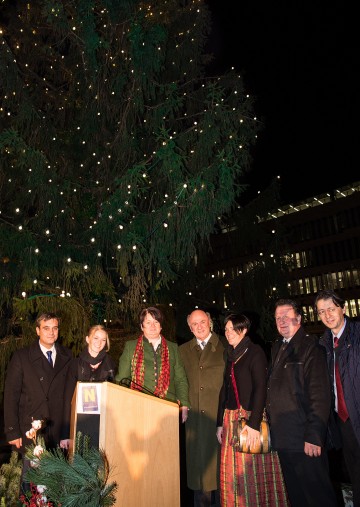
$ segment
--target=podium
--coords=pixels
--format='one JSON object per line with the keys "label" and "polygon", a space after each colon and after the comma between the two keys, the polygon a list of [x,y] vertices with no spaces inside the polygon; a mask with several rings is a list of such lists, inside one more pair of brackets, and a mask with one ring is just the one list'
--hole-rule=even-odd
{"label": "podium", "polygon": [[177,404],[109,382],[93,383],[78,382],[72,400],[70,437],[73,442],[77,432],[90,436],[91,445],[96,446],[105,451],[110,467],[110,482],[116,481],[117,486],[115,507],[180,507],[180,466],[179,443],[179,408]]}

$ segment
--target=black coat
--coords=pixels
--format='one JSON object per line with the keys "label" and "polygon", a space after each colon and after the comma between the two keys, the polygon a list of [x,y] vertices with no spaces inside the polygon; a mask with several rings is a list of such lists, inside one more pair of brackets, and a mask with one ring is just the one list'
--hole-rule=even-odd
{"label": "black coat", "polygon": [[[337,350],[340,375],[343,387],[345,400],[354,433],[360,445],[360,322],[354,321],[346,317],[346,326],[341,336]],[[320,339],[320,344],[324,346],[326,350],[328,368],[333,395],[333,407],[335,410],[335,398],[333,390],[334,382],[334,360],[333,337],[330,329],[327,329]],[[337,433],[337,429],[336,424],[332,423],[330,433],[331,439],[330,444],[334,447],[340,447],[339,437]]]}
{"label": "black coat", "polygon": [[79,357],[73,359],[71,362],[68,370],[66,379],[64,412],[64,422],[61,437],[63,439],[68,439],[70,434],[71,403],[75,388],[78,381],[87,382],[96,382],[113,381],[116,373],[117,367],[115,362],[109,354],[106,354],[98,368],[94,370],[91,368],[89,363],[82,357],[86,355],[87,347],[80,355]]}
{"label": "black coat", "polygon": [[23,445],[19,452],[24,453],[27,447],[33,443],[26,436],[26,432],[31,429],[31,420],[43,420],[45,425],[41,433],[44,437],[47,449],[55,448],[59,444],[64,411],[64,391],[67,372],[72,356],[71,351],[55,342],[56,352],[56,359],[53,369],[41,351],[38,340],[29,346],[15,351],[8,366],[5,383],[4,398],[4,427],[7,440],[11,441],[21,437]]}
{"label": "black coat", "polygon": [[[246,351],[234,365],[234,373],[240,404],[246,411],[251,411],[251,415],[247,424],[254,429],[259,430],[265,405],[266,395],[267,362],[265,353],[259,345],[253,343],[247,336],[241,344],[246,344]],[[225,408],[232,410],[238,409],[237,403],[231,379],[231,361],[227,360],[226,368],[224,378],[224,382],[220,392],[217,422],[217,426],[222,426],[223,416]]]}
{"label": "black coat", "polygon": [[331,390],[324,349],[316,336],[307,334],[302,326],[291,339],[286,349],[282,352],[278,363],[276,357],[282,345],[282,339],[277,340],[273,345],[271,353],[271,365],[268,383],[267,410],[270,420],[271,437],[272,447],[276,450],[303,451],[305,442],[324,447],[331,404]]}

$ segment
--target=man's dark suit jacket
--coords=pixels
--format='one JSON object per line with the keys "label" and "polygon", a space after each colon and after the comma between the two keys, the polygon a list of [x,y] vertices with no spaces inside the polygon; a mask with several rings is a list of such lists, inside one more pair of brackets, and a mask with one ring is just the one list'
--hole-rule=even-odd
{"label": "man's dark suit jacket", "polygon": [[31,420],[44,420],[44,429],[41,433],[44,437],[47,449],[56,448],[60,441],[61,429],[64,413],[64,395],[66,376],[72,355],[71,351],[56,342],[56,358],[54,367],[51,367],[41,350],[38,340],[29,346],[15,351],[8,366],[4,394],[4,428],[7,442],[22,437],[22,448],[18,450],[23,454],[32,441],[26,437],[26,432],[31,429]]}

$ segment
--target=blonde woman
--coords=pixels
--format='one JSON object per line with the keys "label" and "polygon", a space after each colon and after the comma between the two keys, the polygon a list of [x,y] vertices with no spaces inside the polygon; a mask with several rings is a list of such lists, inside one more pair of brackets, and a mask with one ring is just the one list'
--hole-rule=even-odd
{"label": "blonde woman", "polygon": [[89,382],[96,382],[113,381],[116,373],[116,363],[108,353],[110,346],[109,336],[104,326],[100,325],[94,325],[89,330],[88,334],[85,339],[87,345],[77,358],[73,359],[69,368],[66,381],[65,396],[64,434],[67,438],[61,440],[60,447],[67,449],[69,446],[69,438],[71,406],[71,401],[76,385],[78,381]]}

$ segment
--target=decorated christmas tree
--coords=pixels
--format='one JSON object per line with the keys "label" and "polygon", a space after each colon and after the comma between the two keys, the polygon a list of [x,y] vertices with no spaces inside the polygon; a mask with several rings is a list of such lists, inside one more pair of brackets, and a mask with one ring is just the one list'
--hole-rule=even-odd
{"label": "decorated christmas tree", "polygon": [[72,1],[39,0],[27,2],[4,0],[0,7],[1,22],[0,67],[1,74],[0,191],[0,308],[3,315],[1,337],[34,335],[32,316],[43,309],[60,311],[65,317],[67,345],[74,345],[91,321],[124,317],[131,319],[144,301],[161,301],[161,293],[193,259],[199,247],[214,229],[218,217],[230,211],[243,190],[259,125],[254,115],[252,99],[244,89],[242,78],[233,69],[221,76],[209,76],[207,70],[210,57],[205,50],[212,19],[203,0],[167,0],[147,3],[134,0]]}

